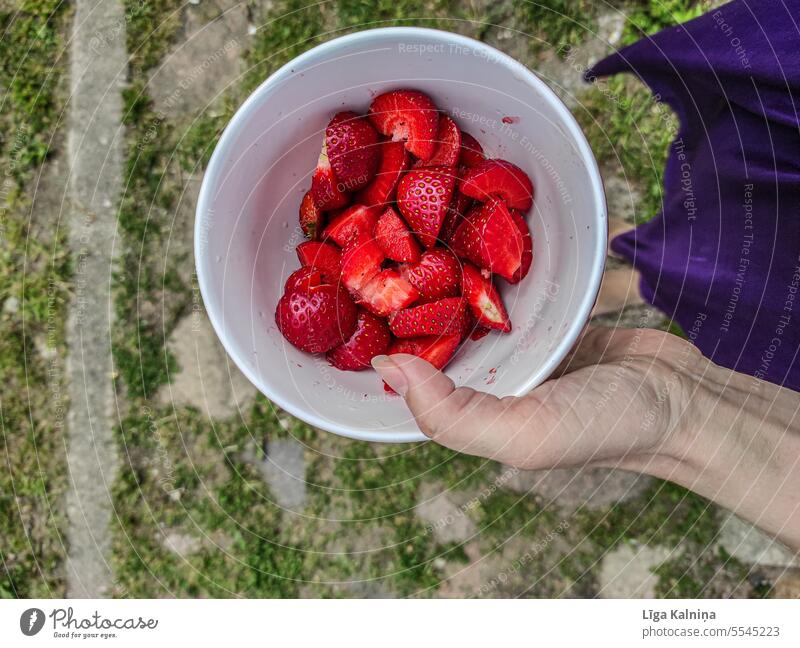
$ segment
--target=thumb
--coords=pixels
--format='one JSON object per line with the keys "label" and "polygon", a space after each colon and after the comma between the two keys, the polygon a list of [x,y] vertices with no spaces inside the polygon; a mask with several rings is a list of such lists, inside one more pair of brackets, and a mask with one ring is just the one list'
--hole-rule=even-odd
{"label": "thumb", "polygon": [[507,440],[503,441],[497,433],[502,429],[507,408],[496,397],[464,387],[455,388],[453,381],[426,361],[416,356],[407,354],[395,354],[391,356],[376,356],[372,361],[373,366],[384,381],[405,399],[406,403],[423,433],[436,442],[455,450],[497,459],[501,449],[507,448]]}

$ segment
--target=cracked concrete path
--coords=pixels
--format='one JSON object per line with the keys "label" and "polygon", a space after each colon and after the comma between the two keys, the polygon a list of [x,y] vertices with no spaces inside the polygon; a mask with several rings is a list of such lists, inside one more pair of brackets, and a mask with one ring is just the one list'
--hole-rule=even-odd
{"label": "cracked concrete path", "polygon": [[76,0],[70,47],[70,96],[68,122],[68,147],[70,170],[69,244],[74,264],[74,292],[67,323],[68,362],[67,367],[70,400],[68,464],[70,485],[67,501],[68,526],[67,597],[108,597],[114,580],[109,561],[111,542],[110,524],[113,512],[110,490],[118,467],[113,432],[115,413],[111,376],[112,369],[110,336],[113,312],[110,290],[117,211],[121,185],[123,156],[122,101],[121,92],[127,68],[125,12],[121,0]]}

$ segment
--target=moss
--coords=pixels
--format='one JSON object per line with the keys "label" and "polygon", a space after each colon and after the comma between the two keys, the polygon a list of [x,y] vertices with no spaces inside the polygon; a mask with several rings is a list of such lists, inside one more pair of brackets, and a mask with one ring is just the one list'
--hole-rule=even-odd
{"label": "moss", "polygon": [[688,21],[701,15],[713,7],[723,3],[719,1],[709,0],[660,0],[644,2],[640,0],[627,13],[627,20],[623,37],[623,43],[628,44],[634,42],[644,36],[652,34],[670,26]]}

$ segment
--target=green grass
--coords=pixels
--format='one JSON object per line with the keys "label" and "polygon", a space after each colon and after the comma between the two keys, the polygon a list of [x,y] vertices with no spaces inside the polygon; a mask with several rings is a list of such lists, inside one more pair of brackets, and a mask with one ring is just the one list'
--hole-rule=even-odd
{"label": "green grass", "polygon": [[43,224],[49,220],[31,213],[34,178],[51,153],[50,147],[64,99],[57,90],[65,63],[62,51],[69,13],[65,5],[55,1],[22,2],[17,11],[0,11],[3,37],[0,41],[0,85],[3,89],[0,116],[0,161],[2,190],[0,200],[0,370],[3,382],[0,414],[0,597],[64,596],[63,497],[67,484],[63,440],[67,404],[64,383],[64,323],[70,271],[63,232],[49,232]]}

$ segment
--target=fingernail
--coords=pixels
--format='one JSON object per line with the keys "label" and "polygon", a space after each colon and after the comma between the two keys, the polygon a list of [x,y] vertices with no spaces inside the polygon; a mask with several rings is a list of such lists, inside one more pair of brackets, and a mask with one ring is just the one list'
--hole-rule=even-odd
{"label": "fingernail", "polygon": [[408,390],[408,384],[405,375],[389,356],[385,355],[379,355],[372,358],[371,363],[373,367],[384,381],[402,397],[405,397]]}

